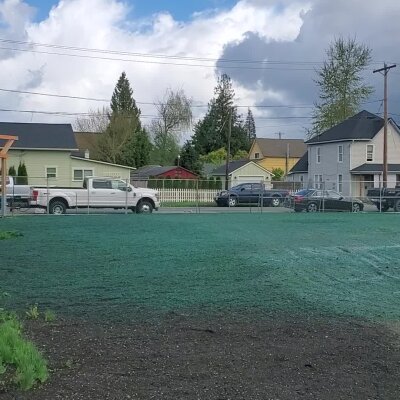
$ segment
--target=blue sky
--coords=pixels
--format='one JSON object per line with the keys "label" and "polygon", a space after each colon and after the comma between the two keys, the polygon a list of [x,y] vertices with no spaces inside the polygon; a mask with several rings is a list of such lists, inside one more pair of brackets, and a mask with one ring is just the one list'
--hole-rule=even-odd
{"label": "blue sky", "polygon": [[[188,20],[193,13],[209,9],[219,8],[217,9],[229,8],[237,2],[236,0],[155,0],[126,0],[123,2],[130,4],[133,9],[133,16],[141,18],[162,11],[169,11],[174,17],[174,19],[184,21]],[[26,2],[37,9],[36,19],[41,20],[46,18],[52,6],[56,5],[59,1],[55,0],[27,0]]]}

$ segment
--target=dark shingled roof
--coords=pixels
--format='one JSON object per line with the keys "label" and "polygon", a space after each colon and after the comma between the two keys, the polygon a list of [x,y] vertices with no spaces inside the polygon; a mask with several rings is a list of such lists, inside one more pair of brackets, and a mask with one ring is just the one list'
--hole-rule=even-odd
{"label": "dark shingled roof", "polygon": [[287,155],[288,145],[289,147],[289,156],[294,158],[298,158],[302,157],[307,150],[307,146],[302,139],[285,139],[263,138],[256,138],[255,140],[259,147],[262,153],[262,157],[286,157]]}
{"label": "dark shingled roof", "polygon": [[312,138],[305,143],[309,144],[313,144],[334,141],[359,140],[360,139],[372,139],[382,128],[384,124],[384,120],[381,117],[364,110],[359,113],[349,118],[319,135]]}
{"label": "dark shingled roof", "polygon": [[[352,173],[376,173],[383,172],[383,164],[379,164],[365,163],[351,170]],[[400,164],[388,164],[388,171],[391,172],[400,172]]]}
{"label": "dark shingled roof", "polygon": [[13,143],[12,149],[59,149],[78,150],[75,140],[74,133],[70,124],[56,124],[34,123],[22,123],[0,122],[0,134],[5,134],[18,136],[19,140]]}
{"label": "dark shingled roof", "polygon": [[308,152],[306,152],[297,162],[292,168],[289,172],[289,174],[298,173],[308,173]]}
{"label": "dark shingled roof", "polygon": [[[228,172],[229,174],[245,165],[251,161],[248,160],[239,160],[235,161],[231,161],[228,166]],[[211,175],[216,176],[224,176],[226,171],[226,166],[225,164],[221,166],[212,171]]]}

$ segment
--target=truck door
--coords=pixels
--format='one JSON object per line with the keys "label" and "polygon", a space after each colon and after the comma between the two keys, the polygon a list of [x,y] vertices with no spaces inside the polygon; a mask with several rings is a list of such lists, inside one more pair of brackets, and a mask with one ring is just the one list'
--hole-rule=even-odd
{"label": "truck door", "polygon": [[113,191],[115,195],[115,190],[112,189],[111,184],[111,180],[107,179],[92,179],[92,186],[89,190],[89,194],[88,199],[89,205],[95,207],[111,207],[114,202],[112,193]]}

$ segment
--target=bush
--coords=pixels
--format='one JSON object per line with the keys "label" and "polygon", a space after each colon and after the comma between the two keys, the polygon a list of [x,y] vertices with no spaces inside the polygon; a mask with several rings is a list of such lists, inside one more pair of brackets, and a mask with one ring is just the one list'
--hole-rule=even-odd
{"label": "bush", "polygon": [[27,185],[28,183],[28,179],[27,170],[25,164],[20,162],[19,166],[18,167],[18,173],[17,171],[18,176],[16,179],[16,183],[20,185]]}
{"label": "bush", "polygon": [[56,320],[56,315],[54,311],[47,309],[44,313],[44,318],[45,322],[52,322]]}
{"label": "bush", "polygon": [[48,377],[47,363],[40,353],[32,343],[24,339],[21,335],[21,325],[15,317],[0,323],[0,376],[5,374],[10,366],[11,368],[10,373],[15,369],[13,380],[21,389],[28,390],[38,382],[44,383]]}
{"label": "bush", "polygon": [[32,305],[26,312],[26,317],[29,319],[36,320],[38,319],[40,314],[38,310],[38,306],[36,305]]}

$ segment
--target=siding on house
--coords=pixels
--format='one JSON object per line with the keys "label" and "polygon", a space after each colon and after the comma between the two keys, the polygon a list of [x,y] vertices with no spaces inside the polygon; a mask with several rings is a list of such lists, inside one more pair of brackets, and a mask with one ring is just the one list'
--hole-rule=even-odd
{"label": "siding on house", "polygon": [[256,160],[252,160],[255,161],[264,168],[270,171],[271,171],[276,168],[281,168],[286,173],[296,164],[299,159],[300,158],[293,158],[289,157],[288,160],[288,171],[286,171],[286,158],[276,157],[267,157],[263,159],[258,161]]}
{"label": "siding on house", "polygon": [[38,185],[42,186],[47,184],[46,171],[46,167],[55,167],[57,170],[57,178],[49,178],[49,185],[72,187],[82,187],[82,181],[73,181],[73,169],[92,169],[95,176],[106,176],[119,177],[125,179],[129,179],[131,169],[104,163],[95,162],[88,159],[71,158],[70,151],[44,150],[15,150],[11,149],[9,152],[9,158],[7,163],[8,167],[14,166],[17,171],[20,162],[25,163],[28,175],[28,183],[31,185]]}
{"label": "siding on house", "polygon": [[[322,175],[322,179],[325,185],[325,189],[329,190],[331,189],[338,190],[338,176],[341,175],[343,180],[342,193],[346,194],[350,193],[350,183],[351,177],[350,170],[351,142],[336,142],[332,143],[309,145],[309,175],[308,179],[312,182],[312,186],[315,186],[315,175]],[[338,147],[343,145],[343,162],[338,162]],[[320,163],[317,162],[317,157],[318,147],[320,150]]]}

